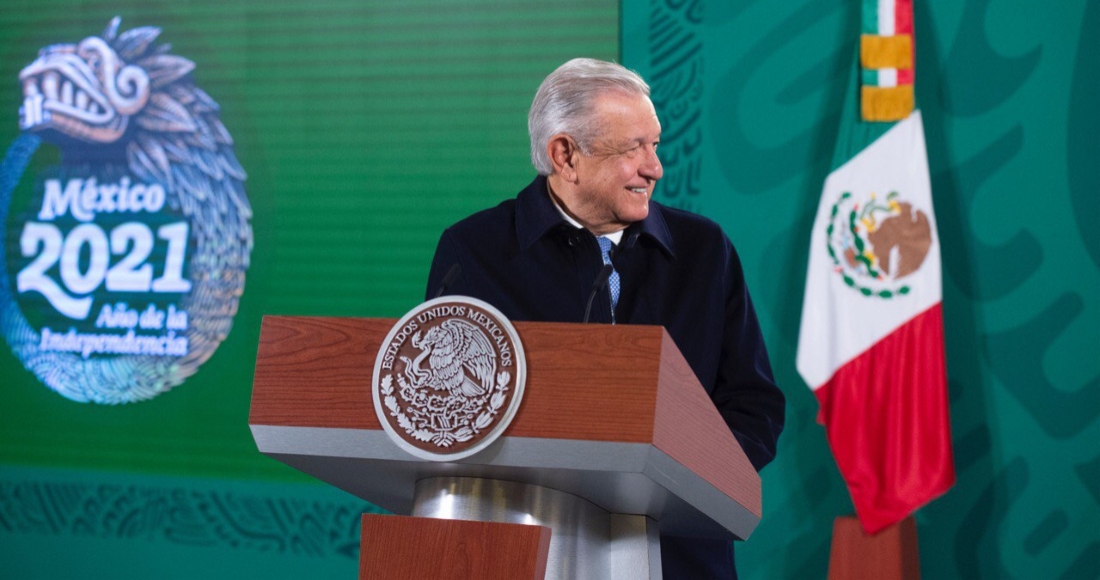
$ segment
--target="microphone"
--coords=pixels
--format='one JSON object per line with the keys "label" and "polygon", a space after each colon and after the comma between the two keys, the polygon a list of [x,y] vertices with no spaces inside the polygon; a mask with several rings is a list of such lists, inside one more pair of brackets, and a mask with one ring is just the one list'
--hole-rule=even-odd
{"label": "microphone", "polygon": [[461,265],[456,261],[449,269],[442,279],[438,292],[435,294],[434,298],[440,297],[446,290],[457,279],[461,272]]}
{"label": "microphone", "polygon": [[610,264],[604,264],[600,271],[595,279],[587,304],[583,321],[585,323],[589,322],[590,313],[593,302],[596,296],[607,284],[614,267]]}

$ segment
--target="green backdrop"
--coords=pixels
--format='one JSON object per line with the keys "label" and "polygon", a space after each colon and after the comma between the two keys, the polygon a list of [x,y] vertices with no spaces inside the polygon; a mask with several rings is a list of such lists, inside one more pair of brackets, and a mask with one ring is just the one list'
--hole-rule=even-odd
{"label": "green backdrop", "polygon": [[[0,349],[0,565],[3,577],[355,577],[359,513],[372,507],[257,454],[246,424],[259,320],[266,313],[396,317],[419,301],[436,238],[448,223],[514,194],[533,174],[527,155],[525,112],[540,78],[569,57],[617,58],[650,79],[665,132],[661,153],[667,169],[657,198],[707,215],[722,223],[742,254],[779,380],[791,404],[778,459],[764,471],[766,517],[750,541],[738,547],[739,566],[745,578],[823,578],[832,520],[852,508],[815,418],[816,403],[793,368],[810,226],[829,163],[858,26],[858,1],[706,2],[689,0],[537,2],[532,1],[212,2],[8,0],[0,10],[0,147],[18,135],[19,72],[44,46],[99,34],[112,16],[122,16],[122,29],[157,25],[174,53],[197,62],[192,78],[218,102],[247,178],[256,244],[232,333],[196,376],[153,400],[114,407],[70,402],[47,389],[6,348]],[[974,1],[917,5],[918,95],[925,121],[944,266],[944,304],[958,485],[918,514],[923,570],[929,578],[1092,578],[1100,569],[1100,239],[1100,179],[1092,168],[1100,125],[1100,5],[1083,0],[1050,3]],[[18,188],[30,188],[30,174],[58,160],[43,144]],[[9,223],[6,248],[18,242]]]}

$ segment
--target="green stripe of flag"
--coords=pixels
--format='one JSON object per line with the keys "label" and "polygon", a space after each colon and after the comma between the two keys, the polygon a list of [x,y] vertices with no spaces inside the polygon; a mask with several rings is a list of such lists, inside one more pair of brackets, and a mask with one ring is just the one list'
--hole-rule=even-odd
{"label": "green stripe of flag", "polygon": [[866,34],[871,34],[875,35],[879,34],[878,13],[879,4],[878,0],[862,0],[861,16],[862,22],[862,26],[861,33]]}

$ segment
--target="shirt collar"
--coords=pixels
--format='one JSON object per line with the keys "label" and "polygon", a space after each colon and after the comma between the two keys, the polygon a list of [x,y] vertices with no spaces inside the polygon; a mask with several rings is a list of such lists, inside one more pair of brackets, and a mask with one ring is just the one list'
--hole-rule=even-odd
{"label": "shirt collar", "polygon": [[[562,226],[575,228],[580,226],[560,210],[551,198],[547,185],[547,177],[539,175],[529,186],[519,193],[516,204],[516,233],[522,249],[527,249],[554,228]],[[617,244],[621,244],[623,240],[632,246],[639,236],[644,235],[656,241],[663,251],[671,257],[675,257],[673,242],[666,223],[662,214],[663,206],[650,200],[650,210],[645,220],[635,223],[619,233],[621,237]]]}
{"label": "shirt collar", "polygon": [[[565,211],[557,201],[553,195],[548,195],[553,203],[555,208],[564,220],[573,227],[581,230],[584,226],[570,216]],[[623,236],[624,230],[620,230],[615,232],[601,235],[600,237],[606,237],[616,246],[620,244]]]}

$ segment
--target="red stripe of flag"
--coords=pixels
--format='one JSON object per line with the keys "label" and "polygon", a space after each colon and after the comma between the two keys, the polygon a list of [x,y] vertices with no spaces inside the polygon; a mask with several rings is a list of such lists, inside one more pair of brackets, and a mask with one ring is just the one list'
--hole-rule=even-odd
{"label": "red stripe of flag", "polygon": [[915,317],[838,370],[830,380],[814,392],[820,403],[818,419],[825,427],[827,439],[852,497],[858,518],[866,531],[873,534],[903,519],[922,505],[946,492],[955,482],[948,409],[942,314],[942,305],[938,304]]}
{"label": "red stripe of flag", "polygon": [[896,0],[895,9],[895,29],[894,33],[897,35],[912,34],[913,30],[913,20],[912,0]]}
{"label": "red stripe of flag", "polygon": [[[910,35],[911,41],[911,62],[915,63],[915,38],[913,35],[913,13],[912,0],[896,0],[895,9],[895,34],[900,35]],[[897,85],[910,85],[914,84],[914,68],[897,71]]]}

